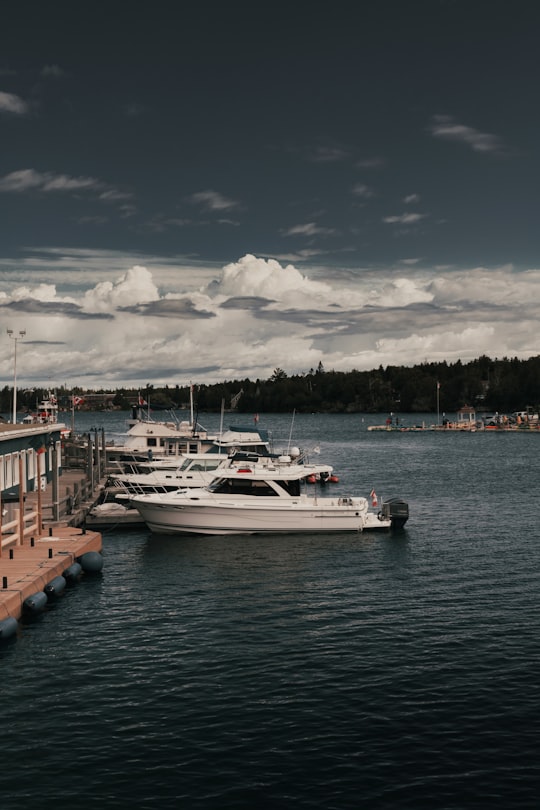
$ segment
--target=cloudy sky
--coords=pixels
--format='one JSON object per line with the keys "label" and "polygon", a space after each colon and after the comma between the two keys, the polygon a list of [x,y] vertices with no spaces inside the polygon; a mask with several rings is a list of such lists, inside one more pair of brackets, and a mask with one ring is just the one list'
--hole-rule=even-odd
{"label": "cloudy sky", "polygon": [[27,333],[17,344],[17,374],[20,384],[79,385],[91,388],[266,378],[278,367],[291,374],[318,367],[343,371],[431,361],[537,355],[540,302],[539,152],[540,6],[533,0],[373,0],[326,3],[168,2],[20,3],[3,7],[0,37],[0,314],[0,373],[3,385],[12,385],[15,345],[5,329]]}

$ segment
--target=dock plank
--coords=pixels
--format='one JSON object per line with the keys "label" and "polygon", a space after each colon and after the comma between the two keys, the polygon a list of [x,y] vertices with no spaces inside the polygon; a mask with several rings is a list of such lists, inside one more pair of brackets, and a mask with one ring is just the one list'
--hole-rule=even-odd
{"label": "dock plank", "polygon": [[35,593],[44,590],[45,586],[56,576],[61,575],[78,558],[88,551],[102,552],[102,535],[97,532],[84,532],[78,528],[66,526],[59,526],[54,528],[54,534],[37,538],[33,547],[28,540],[22,546],[12,546],[12,556],[9,547],[3,547],[0,562],[0,621],[9,617],[18,619],[22,616],[24,600]]}

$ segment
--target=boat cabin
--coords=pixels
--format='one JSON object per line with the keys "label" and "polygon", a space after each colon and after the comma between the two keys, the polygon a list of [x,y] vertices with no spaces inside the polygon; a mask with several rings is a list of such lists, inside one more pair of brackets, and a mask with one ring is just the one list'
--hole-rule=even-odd
{"label": "boat cabin", "polygon": [[[288,495],[292,497],[298,497],[301,493],[300,479],[283,480],[279,480],[245,477],[224,477],[218,478],[207,487],[210,492],[226,495],[243,496],[266,496],[283,497],[283,491]],[[242,469],[237,472],[242,473]]]}

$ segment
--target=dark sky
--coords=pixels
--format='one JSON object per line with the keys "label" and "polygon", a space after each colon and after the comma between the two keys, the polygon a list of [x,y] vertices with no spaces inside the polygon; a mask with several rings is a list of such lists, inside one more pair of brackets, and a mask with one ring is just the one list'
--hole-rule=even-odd
{"label": "dark sky", "polygon": [[[113,4],[22,3],[7,10],[0,54],[0,86],[24,105],[18,114],[0,105],[3,149],[0,158],[0,213],[5,226],[2,249],[11,254],[28,245],[71,245],[148,250],[226,262],[247,252],[270,256],[320,254],[330,263],[386,263],[412,256],[428,263],[528,265],[537,261],[536,219],[538,40],[538,8],[536,2],[379,1],[368,3],[200,3]],[[52,190],[39,181],[40,176],[58,181]],[[69,188],[79,177],[88,181],[87,187]],[[15,173],[33,171],[35,184]]]}

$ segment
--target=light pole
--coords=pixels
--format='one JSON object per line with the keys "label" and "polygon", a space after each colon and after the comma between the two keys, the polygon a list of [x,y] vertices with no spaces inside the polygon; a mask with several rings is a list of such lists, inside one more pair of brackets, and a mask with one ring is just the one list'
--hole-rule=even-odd
{"label": "light pole", "polygon": [[17,374],[16,370],[17,350],[17,343],[19,339],[23,338],[26,334],[26,330],[20,330],[18,335],[15,335],[12,329],[7,329],[7,333],[10,338],[14,341],[14,379],[13,402],[13,414],[12,423],[16,425],[17,401]]}

